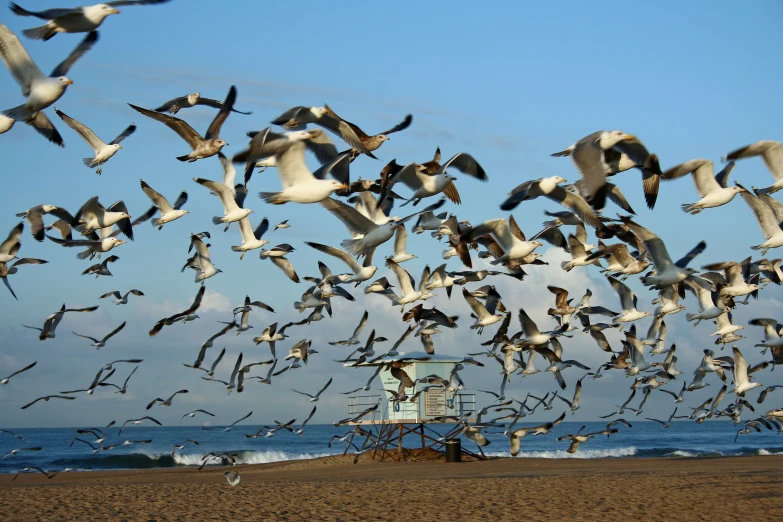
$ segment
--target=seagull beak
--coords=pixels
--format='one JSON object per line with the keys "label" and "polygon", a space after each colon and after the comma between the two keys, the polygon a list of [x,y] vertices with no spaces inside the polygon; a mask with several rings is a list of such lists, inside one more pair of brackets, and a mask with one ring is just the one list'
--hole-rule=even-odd
{"label": "seagull beak", "polygon": [[341,186],[340,184],[340,189],[344,190],[348,190],[350,186],[343,184]]}
{"label": "seagull beak", "polygon": [[112,9],[110,12],[110,14],[120,14],[121,11],[116,9]]}
{"label": "seagull beak", "polygon": [[73,84],[74,82],[71,80],[69,79],[65,81],[64,84],[69,85]]}
{"label": "seagull beak", "polygon": [[635,140],[636,138],[636,136],[628,134],[625,134],[623,140],[627,141],[631,140]]}

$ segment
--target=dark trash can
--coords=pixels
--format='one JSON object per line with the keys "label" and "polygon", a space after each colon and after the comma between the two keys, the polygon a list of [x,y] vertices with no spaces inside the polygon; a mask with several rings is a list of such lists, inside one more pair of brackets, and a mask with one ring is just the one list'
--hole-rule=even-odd
{"label": "dark trash can", "polygon": [[450,439],[445,442],[446,452],[446,462],[461,462],[461,439]]}

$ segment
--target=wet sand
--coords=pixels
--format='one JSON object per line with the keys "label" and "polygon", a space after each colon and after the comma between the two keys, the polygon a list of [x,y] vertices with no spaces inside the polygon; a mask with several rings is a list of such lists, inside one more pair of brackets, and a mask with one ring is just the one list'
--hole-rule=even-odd
{"label": "wet sand", "polygon": [[[38,474],[22,474],[12,483],[12,475],[0,475],[0,512],[5,520],[112,520],[116,521],[189,520],[393,520],[625,520],[675,520],[685,522],[700,520],[781,520],[783,504],[783,455],[722,458],[634,458],[586,460],[506,459],[478,462],[384,462],[364,460],[354,465],[350,456],[233,467],[210,467],[201,471],[177,468],[146,470],[62,473],[50,480]],[[243,475],[240,486],[229,487],[222,473],[230,469]]]}

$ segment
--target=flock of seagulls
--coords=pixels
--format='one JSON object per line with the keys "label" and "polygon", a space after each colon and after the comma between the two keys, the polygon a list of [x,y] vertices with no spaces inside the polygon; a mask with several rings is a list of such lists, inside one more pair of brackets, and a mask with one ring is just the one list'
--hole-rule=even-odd
{"label": "flock of seagulls", "polygon": [[[693,295],[686,316],[688,322],[715,321],[717,330],[704,340],[723,346],[739,342],[744,325],[733,325],[732,311],[765,288],[782,282],[781,259],[748,258],[689,268],[708,247],[703,241],[673,259],[659,235],[634,221],[632,209],[616,182],[624,171],[639,170],[647,207],[654,209],[660,185],[691,175],[700,198],[681,207],[691,215],[731,203],[738,193],[758,220],[765,241],[752,248],[763,255],[783,245],[783,205],[772,195],[783,187],[783,144],[763,140],[726,154],[727,165],[716,175],[711,160],[695,159],[663,171],[659,159],[635,136],[619,130],[593,132],[553,156],[571,158],[576,182],[557,176],[525,181],[496,202],[504,213],[541,196],[559,207],[541,231],[528,237],[511,214],[472,224],[441,208],[464,202],[457,186],[489,181],[488,175],[473,155],[459,151],[442,163],[439,147],[430,161],[385,164],[375,179],[350,181],[356,164],[370,169],[384,143],[413,124],[412,114],[385,132],[370,134],[329,107],[295,106],[272,120],[270,127],[248,133],[248,146],[231,157],[224,152],[229,145],[219,134],[228,116],[252,114],[234,109],[239,91],[232,85],[222,102],[193,93],[168,100],[153,110],[130,104],[131,109],[172,129],[187,143],[191,151],[174,157],[181,162],[209,161],[217,155],[216,179],[192,178],[217,198],[212,224],[227,231],[236,222],[242,242],[229,250],[241,258],[256,250],[294,283],[306,282],[304,293],[291,306],[307,318],[266,326],[252,342],[269,347],[271,359],[247,363],[242,353],[210,355],[221,336],[249,331],[254,310],[276,311],[247,295],[230,320],[201,345],[189,369],[204,373],[205,387],[219,384],[229,393],[243,393],[250,382],[271,385],[273,378],[287,371],[305,371],[309,358],[319,353],[305,332],[309,324],[332,316],[332,299],[356,300],[351,292],[362,284],[365,297],[398,308],[406,330],[389,351],[379,350],[387,324],[378,321],[364,342],[361,332],[371,324],[367,310],[349,338],[327,343],[352,351],[339,362],[355,367],[376,366],[365,386],[342,394],[368,391],[383,367],[401,384],[387,399],[392,402],[416,401],[427,389],[442,389],[452,396],[468,388],[459,373],[467,365],[501,367],[497,391],[483,390],[495,399],[472,419],[465,415],[444,419],[460,423],[463,434],[481,447],[491,443],[482,433],[497,430],[508,438],[511,455],[518,455],[523,437],[545,435],[579,408],[585,386],[609,372],[626,374],[631,392],[621,406],[601,418],[612,418],[603,431],[563,435],[571,454],[595,437],[614,434],[632,424],[620,416],[632,412],[638,417],[651,396],[674,400],[675,408],[666,420],[647,418],[668,428],[680,417],[700,422],[722,416],[741,427],[736,436],[764,429],[783,431],[783,408],[746,418],[757,410],[747,393],[763,387],[755,402],[760,404],[781,385],[763,386],[761,372],[783,362],[783,326],[774,318],[757,317],[748,323],[765,336],[751,366],[736,345],[729,356],[717,356],[709,348],[692,375],[677,369],[676,345],[667,343],[666,315],[683,312],[688,291]],[[60,33],[87,33],[69,56],[48,75],[41,72],[16,34],[0,23],[0,57],[22,90],[23,101],[0,116],[0,134],[22,121],[55,144],[65,146],[61,136],[43,110],[50,108],[93,149],[83,163],[98,173],[135,133],[150,132],[148,125],[131,125],[106,144],[93,130],[54,107],[73,82],[66,74],[99,40],[98,27],[121,6],[164,4],[167,0],[138,0],[33,12],[11,3],[12,13],[46,20],[45,25],[23,31],[26,38],[48,40]],[[159,230],[175,220],[188,219],[186,190],[172,203],[142,179],[139,186],[153,205],[134,220],[122,199],[106,207],[94,196],[74,213],[53,204],[39,204],[19,214],[37,243],[47,239],[61,246],[80,249],[78,260],[94,260],[134,240],[136,226],[148,220]],[[548,327],[522,309],[508,310],[493,281],[523,281],[544,262],[536,251],[547,243],[571,255],[562,270],[600,270],[618,302],[593,305],[589,288],[576,306],[565,288],[549,287],[554,296]],[[287,241],[265,249],[272,234],[283,235],[297,220],[283,219],[271,232],[267,217],[254,227],[250,200],[262,205],[321,205],[324,220],[338,219],[346,228],[348,237],[337,246],[311,241],[302,242],[324,256],[318,264],[318,276],[300,277],[289,256],[298,249]],[[479,344],[484,350],[466,355],[450,374],[411,380],[404,368],[423,358],[406,358],[402,346],[418,339],[431,357],[440,328],[468,327],[462,342]],[[197,320],[208,280],[223,272],[212,258],[227,255],[208,244],[214,230],[190,235],[189,257],[180,271],[192,269],[198,289],[190,308],[159,320],[148,333],[155,337],[167,326]],[[86,388],[38,397],[20,408],[55,399],[68,401],[109,388],[124,395],[142,359],[123,359],[102,366]],[[403,264],[418,257],[407,250],[408,233],[429,234],[446,247],[436,268],[427,265],[417,282]],[[18,257],[25,224],[17,223],[0,246],[0,276],[14,298],[8,278],[24,265],[46,264],[45,260]],[[749,190],[727,181],[737,161],[758,155],[763,159],[775,179],[769,187]],[[537,374],[551,374],[557,391],[519,401],[506,394],[507,383]],[[573,358],[567,338],[579,335],[577,322],[606,359],[594,369]],[[99,452],[150,440],[121,440],[109,445],[109,426],[78,431],[75,439]],[[91,313],[99,307],[71,308],[64,304],[37,328],[41,342],[56,338],[56,328],[71,313]],[[282,189],[248,199],[250,182],[256,169],[277,171]],[[218,111],[203,136],[175,114],[197,105]],[[470,321],[423,303],[441,292],[454,299],[463,299],[473,312]],[[270,437],[283,430],[301,436],[316,411],[315,405],[298,429],[294,420],[263,427],[247,438]],[[693,393],[718,384],[721,390],[685,416],[676,415]],[[562,405],[568,409],[542,425],[519,426],[520,421],[540,408],[546,411]],[[658,293],[654,308],[643,307],[627,282],[630,278]],[[110,291],[98,297],[123,305],[146,294],[137,288]],[[74,333],[99,350],[125,329],[125,321],[101,338]],[[114,253],[82,273],[110,277],[109,263],[121,261]],[[174,407],[184,389],[151,400],[145,408]],[[33,376],[36,361],[1,379],[2,386]],[[331,388],[332,376],[314,393],[292,390],[316,403]],[[236,361],[226,381],[215,377],[224,355]],[[377,405],[333,425],[346,425],[379,413]],[[391,215],[395,205],[416,207],[425,199],[428,205],[403,217]],[[149,415],[123,422],[115,437],[129,424],[161,423]],[[210,452],[202,461],[236,462],[233,455]],[[124,364],[136,364],[123,381],[108,382]],[[619,347],[609,342],[604,330],[623,330]],[[623,210],[616,220],[602,214],[610,202]],[[474,259],[487,259],[493,270],[474,269]],[[379,268],[381,250],[389,276],[376,278]],[[228,484],[238,485],[242,476],[226,471]],[[326,262],[336,259],[346,272],[333,272]],[[181,418],[214,414],[199,408]],[[244,165],[244,183],[236,179],[236,165]],[[4,458],[41,448],[21,448],[6,454]],[[226,432],[251,416],[252,412],[222,429]],[[650,321],[646,333],[637,330],[638,321]],[[314,171],[307,165],[311,155],[321,166]],[[288,353],[281,358],[275,350],[289,343]],[[24,468],[51,477],[55,474],[36,468]],[[189,438],[172,451],[198,442]],[[561,395],[576,380],[573,395]],[[452,297],[454,285],[461,287],[461,297]],[[539,355],[547,367],[534,367]],[[587,372],[575,380],[576,368]]]}

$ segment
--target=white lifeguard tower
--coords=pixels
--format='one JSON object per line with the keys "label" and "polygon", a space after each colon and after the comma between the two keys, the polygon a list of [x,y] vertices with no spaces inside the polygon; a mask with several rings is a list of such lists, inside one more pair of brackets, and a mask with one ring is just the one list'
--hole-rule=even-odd
{"label": "white lifeguard tower", "polygon": [[[445,355],[431,355],[424,352],[409,352],[357,364],[345,363],[346,367],[382,367],[378,375],[381,382],[383,394],[353,395],[348,397],[349,416],[354,417],[368,408],[380,403],[380,420],[375,416],[358,420],[349,424],[356,427],[356,433],[374,439],[373,460],[380,452],[380,459],[391,458],[399,461],[403,455],[403,439],[410,434],[418,435],[421,450],[432,449],[439,451],[446,448],[445,442],[462,429],[461,418],[467,418],[470,422],[475,413],[475,394],[448,387],[430,385],[417,380],[430,376],[437,376],[449,382],[456,365],[462,362],[464,358]],[[415,384],[403,389],[407,399],[402,401],[394,400],[399,391],[404,375]],[[434,424],[455,424],[454,428],[444,434],[437,432],[425,425]],[[484,458],[468,451],[462,450],[465,454],[477,458]],[[377,428],[377,433],[373,433],[373,428]]]}

